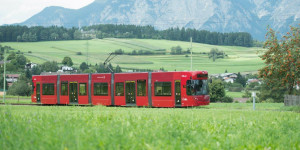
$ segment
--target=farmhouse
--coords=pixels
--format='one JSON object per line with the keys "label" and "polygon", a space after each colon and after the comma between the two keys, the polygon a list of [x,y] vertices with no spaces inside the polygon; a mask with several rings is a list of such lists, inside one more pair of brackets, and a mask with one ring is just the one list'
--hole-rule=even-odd
{"label": "farmhouse", "polygon": [[67,66],[62,66],[61,70],[65,72],[66,71],[72,71],[75,70],[71,67]]}
{"label": "farmhouse", "polygon": [[18,81],[18,79],[20,76],[20,74],[7,74],[6,76],[6,80],[8,84],[9,88],[14,82]]}

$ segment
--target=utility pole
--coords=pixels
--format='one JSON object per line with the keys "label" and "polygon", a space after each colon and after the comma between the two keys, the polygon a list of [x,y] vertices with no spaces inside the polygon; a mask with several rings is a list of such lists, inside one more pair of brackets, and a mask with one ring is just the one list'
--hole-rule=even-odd
{"label": "utility pole", "polygon": [[86,62],[87,60],[87,65],[89,65],[89,59],[88,61],[89,57],[89,44],[87,40],[86,45],[87,54],[87,58]]}
{"label": "utility pole", "polygon": [[4,48],[4,60],[3,58],[4,62],[4,72],[3,77],[4,75],[3,88],[4,86],[3,91],[3,103],[5,103],[6,88],[6,48]]}
{"label": "utility pole", "polygon": [[190,37],[190,41],[191,47],[190,46],[191,59],[191,72],[193,70],[192,65],[192,53],[193,55],[192,50],[192,37]]}

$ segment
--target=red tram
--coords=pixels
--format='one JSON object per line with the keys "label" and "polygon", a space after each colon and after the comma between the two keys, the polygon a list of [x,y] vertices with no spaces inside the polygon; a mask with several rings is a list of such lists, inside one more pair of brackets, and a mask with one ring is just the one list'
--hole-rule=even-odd
{"label": "red tram", "polygon": [[86,105],[90,104],[95,105],[118,106],[139,106],[162,107],[187,107],[192,106],[207,105],[210,103],[210,99],[208,89],[208,75],[207,71],[188,71],[184,72],[164,72],[142,73],[117,73],[95,74],[84,74],[64,75],[32,76],[33,86],[32,102],[46,104],[73,104]]}

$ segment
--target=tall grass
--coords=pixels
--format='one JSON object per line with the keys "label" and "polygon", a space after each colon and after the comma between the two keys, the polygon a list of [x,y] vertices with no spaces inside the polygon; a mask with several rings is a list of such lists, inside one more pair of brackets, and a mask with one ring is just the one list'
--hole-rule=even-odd
{"label": "tall grass", "polygon": [[62,107],[8,106],[0,106],[0,149],[300,149],[300,117],[298,113],[277,111],[253,111],[246,109],[231,109],[226,106],[221,109],[213,106],[209,107],[199,107],[187,109],[133,108],[105,107],[98,106],[96,107]]}

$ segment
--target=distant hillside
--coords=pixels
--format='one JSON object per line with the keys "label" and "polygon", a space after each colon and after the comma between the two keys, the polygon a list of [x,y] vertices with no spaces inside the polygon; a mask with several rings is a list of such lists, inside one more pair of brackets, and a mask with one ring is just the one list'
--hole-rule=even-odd
{"label": "distant hillside", "polygon": [[[163,40],[141,39],[125,39],[107,38],[105,39],[66,41],[36,42],[11,42],[1,43],[2,46],[9,46],[24,53],[25,56],[32,62],[40,64],[46,61],[56,61],[60,63],[66,55],[67,56],[71,57],[75,66],[79,67],[80,64],[87,61],[87,49],[88,47],[89,64],[95,65],[97,63],[98,65],[103,63],[108,56],[108,54],[116,50],[121,49],[126,53],[131,53],[135,50],[138,54],[141,50],[153,52],[160,52],[160,50],[165,50],[166,54],[156,55],[119,55],[110,62],[115,66],[119,65],[122,68],[150,69],[155,70],[162,68],[169,71],[181,71],[190,70],[190,54],[187,53],[172,55],[172,47],[180,46],[183,51],[187,51],[191,46],[189,42]],[[264,65],[262,60],[258,56],[257,51],[261,49],[254,47],[251,48],[234,46],[221,46],[193,43],[193,70],[207,70],[210,74],[217,73],[224,73],[226,69],[229,72],[235,72],[256,71]],[[218,59],[214,62],[209,58],[208,54],[212,48],[216,48],[221,51],[223,51],[229,56],[223,59]],[[80,51],[81,55],[77,55]]]}
{"label": "distant hillside", "polygon": [[87,6],[77,10],[67,9],[60,7],[50,7],[46,8],[41,12],[33,16],[29,19],[21,24],[24,25],[35,26],[39,25],[44,26],[48,26],[55,25],[69,27],[79,27],[98,24],[123,24],[146,25],[152,25],[158,29],[166,29],[170,27],[180,27],[191,28],[222,32],[250,32],[255,39],[263,40],[268,25],[278,31],[283,32],[287,32],[289,28],[289,25],[297,25],[300,21],[300,0],[282,0],[278,1],[272,0],[241,0],[237,1],[227,0],[146,0],[110,0],[96,0],[96,1]]}

